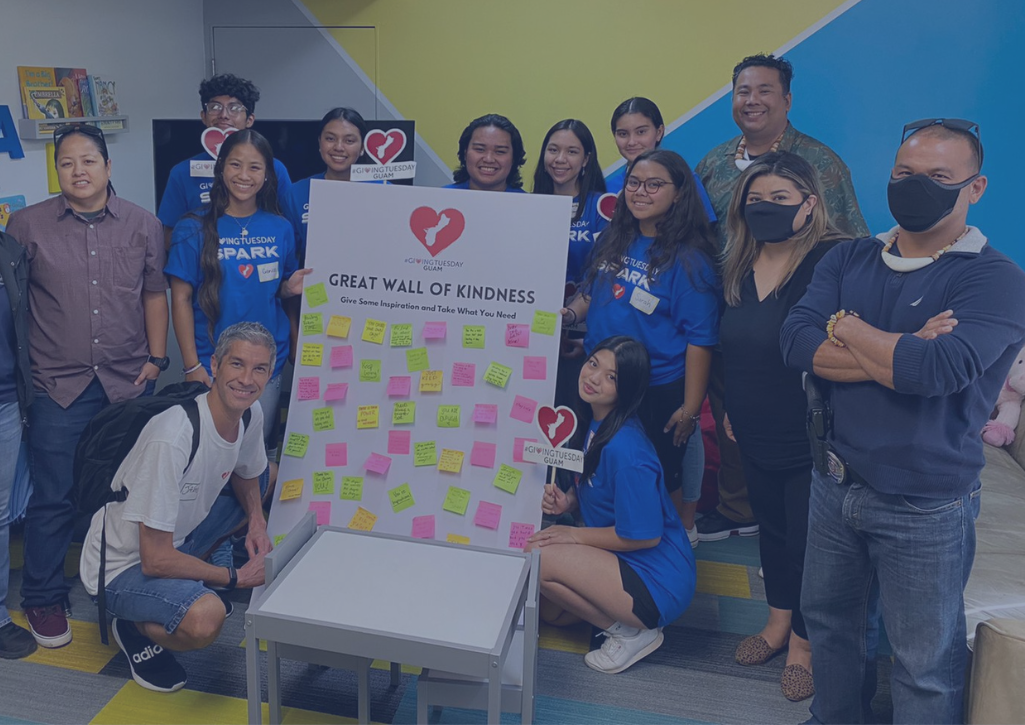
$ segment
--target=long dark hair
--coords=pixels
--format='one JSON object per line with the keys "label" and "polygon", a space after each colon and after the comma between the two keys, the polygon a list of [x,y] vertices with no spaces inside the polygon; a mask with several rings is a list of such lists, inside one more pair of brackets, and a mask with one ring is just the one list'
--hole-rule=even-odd
{"label": "long dark hair", "polygon": [[552,136],[559,131],[570,131],[575,135],[582,146],[586,161],[578,182],[578,203],[572,222],[580,221],[584,213],[588,196],[593,192],[606,193],[606,184],[598,162],[596,146],[592,134],[584,122],[576,119],[565,119],[552,126],[547,133],[543,141],[534,175],[533,186],[533,193],[550,195],[554,194],[554,182],[545,167],[546,148]]}
{"label": "long dark hair", "polygon": [[347,107],[336,107],[327,112],[321,120],[318,130],[317,137],[319,139],[326,127],[331,121],[338,120],[347,122],[355,126],[359,133],[361,141],[365,140],[368,129],[366,122],[360,113],[354,109]]}
{"label": "long dark hair", "polygon": [[265,165],[265,181],[256,198],[258,210],[280,215],[277,193],[278,182],[274,165],[273,152],[269,143],[260,133],[251,129],[244,129],[229,135],[222,144],[214,168],[214,180],[210,193],[210,203],[208,209],[199,216],[203,236],[200,257],[200,268],[203,279],[197,294],[199,306],[208,319],[208,332],[212,346],[215,341],[214,329],[221,316],[219,293],[223,275],[218,256],[220,245],[220,236],[218,230],[218,221],[226,212],[230,198],[223,177],[224,168],[227,159],[233,149],[242,144],[250,144],[262,155]]}
{"label": "long dark hair", "polygon": [[[648,252],[648,276],[652,281],[662,271],[681,261],[695,287],[702,286],[692,273],[692,253],[703,254],[711,266],[716,253],[711,230],[691,169],[679,154],[669,150],[655,149],[640,154],[627,168],[626,176],[629,177],[638,162],[651,161],[664,167],[677,191],[678,197],[662,220],[657,224],[655,239]],[[640,225],[628,209],[625,191],[618,198],[610,226],[601,234],[585,275],[584,288],[592,286],[601,272],[609,272],[613,277],[622,267],[622,258],[631,244],[640,234]]]}
{"label": "long dark hair", "polygon": [[457,153],[460,165],[453,174],[454,183],[459,184],[466,182],[470,178],[466,165],[466,153],[474,131],[480,128],[492,126],[509,133],[511,140],[513,165],[506,182],[507,187],[521,189],[523,184],[520,169],[526,161],[525,149],[521,134],[513,123],[505,116],[498,114],[487,114],[470,122],[461,134]]}
{"label": "long dark hair", "polygon": [[605,446],[631,417],[635,416],[648,389],[650,374],[650,361],[648,353],[643,344],[628,336],[614,336],[601,341],[589,354],[589,358],[602,350],[609,350],[613,353],[616,363],[616,379],[617,397],[616,404],[612,411],[601,423],[585,454],[580,481],[585,482],[593,475],[599,464],[601,454]]}

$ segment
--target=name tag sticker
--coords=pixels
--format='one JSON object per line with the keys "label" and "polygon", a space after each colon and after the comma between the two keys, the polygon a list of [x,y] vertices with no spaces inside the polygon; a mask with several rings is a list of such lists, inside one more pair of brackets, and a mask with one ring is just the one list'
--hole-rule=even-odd
{"label": "name tag sticker", "polygon": [[648,315],[652,314],[659,303],[659,299],[655,296],[645,291],[639,287],[635,287],[631,295],[630,304],[637,309]]}
{"label": "name tag sticker", "polygon": [[190,177],[213,178],[214,174],[215,160],[192,160],[190,163]]}
{"label": "name tag sticker", "polygon": [[258,271],[260,282],[265,282],[277,280],[279,277],[279,262],[271,262],[258,265]]}

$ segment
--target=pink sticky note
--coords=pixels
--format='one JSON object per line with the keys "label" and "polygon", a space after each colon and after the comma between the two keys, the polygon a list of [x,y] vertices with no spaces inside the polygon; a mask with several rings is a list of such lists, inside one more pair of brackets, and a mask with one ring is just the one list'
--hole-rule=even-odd
{"label": "pink sticky note", "polygon": [[297,399],[300,401],[317,400],[320,396],[320,379],[317,377],[300,377],[298,381],[298,388]]}
{"label": "pink sticky note", "polygon": [[387,387],[387,395],[390,397],[409,397],[411,388],[411,376],[390,376]]}
{"label": "pink sticky note", "polygon": [[475,382],[475,364],[471,363],[462,363],[458,362],[453,364],[452,375],[452,386],[474,387]]}
{"label": "pink sticky note", "polygon": [[547,359],[544,357],[525,356],[523,360],[523,380],[545,380],[547,376]]}
{"label": "pink sticky note", "polygon": [[533,400],[523,396],[517,395],[514,400],[510,416],[513,419],[528,423],[533,423],[535,413],[538,403]]}
{"label": "pink sticky note", "polygon": [[336,346],[332,347],[330,357],[330,364],[331,368],[351,368],[353,364],[353,348],[350,344],[343,346]]}
{"label": "pink sticky note", "polygon": [[314,501],[309,503],[309,510],[316,512],[316,522],[317,526],[328,525],[330,524],[331,507],[331,502],[327,501]]}
{"label": "pink sticky note", "polygon": [[395,455],[406,455],[410,454],[411,436],[411,431],[403,431],[393,430],[388,432],[388,444],[387,453]]}
{"label": "pink sticky note", "polygon": [[347,443],[330,443],[325,445],[325,465],[329,467],[347,466]]}
{"label": "pink sticky note", "polygon": [[497,446],[495,444],[475,441],[471,451],[471,465],[490,468],[493,468],[495,463]]}
{"label": "pink sticky note", "polygon": [[474,520],[475,525],[494,530],[498,528],[501,519],[502,507],[496,504],[484,501],[480,501],[475,513]]}
{"label": "pink sticky note", "polygon": [[497,422],[498,412],[498,406],[493,404],[476,404],[473,412],[472,419],[474,423],[487,424],[493,424]]}
{"label": "pink sticky note", "polygon": [[415,538],[432,539],[435,537],[435,519],[434,515],[425,515],[413,517],[411,536]]}
{"label": "pink sticky note", "polygon": [[537,443],[537,439],[527,438],[514,438],[513,457],[514,462],[523,463],[534,463],[530,461],[526,461],[523,457],[524,447],[526,443]]}
{"label": "pink sticky note", "polygon": [[532,524],[513,522],[510,527],[509,548],[523,549],[526,544],[527,540],[535,531],[535,526]]}
{"label": "pink sticky note", "polygon": [[344,400],[347,394],[348,383],[332,383],[327,386],[324,397],[325,402]]}
{"label": "pink sticky note", "polygon": [[364,464],[364,468],[368,471],[382,475],[387,473],[391,464],[391,458],[377,453],[371,453]]}
{"label": "pink sticky note", "polygon": [[507,324],[505,339],[506,346],[525,348],[529,347],[529,342],[530,326],[526,324]]}
{"label": "pink sticky note", "polygon": [[[423,339],[445,339],[447,332],[447,322],[425,322],[422,332]],[[433,527],[432,529],[432,539],[433,537]]]}

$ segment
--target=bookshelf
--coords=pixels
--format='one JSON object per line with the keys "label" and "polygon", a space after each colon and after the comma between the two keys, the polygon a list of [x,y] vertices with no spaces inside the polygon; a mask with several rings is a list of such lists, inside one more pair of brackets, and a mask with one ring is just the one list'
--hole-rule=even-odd
{"label": "bookshelf", "polygon": [[96,126],[103,122],[120,122],[122,128],[103,128],[105,135],[127,132],[129,128],[129,117],[124,115],[116,116],[102,116],[76,117],[56,119],[18,119],[18,131],[22,140],[52,140],[53,130],[63,125],[72,124],[87,124]]}

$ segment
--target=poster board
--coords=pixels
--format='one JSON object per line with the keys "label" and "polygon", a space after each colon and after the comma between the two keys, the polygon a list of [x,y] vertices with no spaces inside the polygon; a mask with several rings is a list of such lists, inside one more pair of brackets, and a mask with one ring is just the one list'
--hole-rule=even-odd
{"label": "poster board", "polygon": [[270,536],[281,537],[309,510],[317,511],[318,523],[495,548],[519,548],[539,524],[546,467],[523,459],[522,446],[539,438],[535,407],[553,402],[570,216],[569,198],[318,181],[312,182],[307,265],[314,270],[305,280],[299,343],[278,483],[269,521]]}

